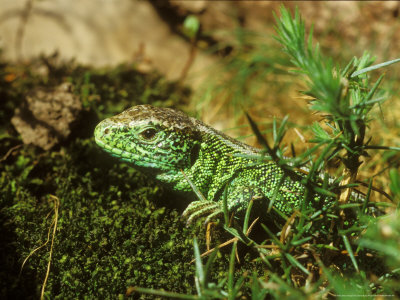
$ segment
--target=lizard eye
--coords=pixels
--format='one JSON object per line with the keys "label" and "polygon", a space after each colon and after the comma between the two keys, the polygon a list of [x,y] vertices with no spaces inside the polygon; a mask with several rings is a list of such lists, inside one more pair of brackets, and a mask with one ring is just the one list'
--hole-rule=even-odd
{"label": "lizard eye", "polygon": [[157,133],[156,129],[152,128],[147,128],[149,129],[146,129],[141,132],[140,131],[140,135],[143,139],[147,140],[151,140],[155,137]]}

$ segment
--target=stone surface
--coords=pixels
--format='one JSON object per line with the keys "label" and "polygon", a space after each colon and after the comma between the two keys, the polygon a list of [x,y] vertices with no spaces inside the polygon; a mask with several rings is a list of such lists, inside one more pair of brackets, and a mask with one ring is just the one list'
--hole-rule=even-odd
{"label": "stone surface", "polygon": [[69,136],[71,123],[74,122],[82,109],[82,105],[78,96],[72,93],[72,85],[69,83],[64,83],[53,89],[48,89],[38,88],[34,90],[26,97],[26,101],[20,107],[16,109],[11,122],[20,134],[25,144],[33,144],[40,147],[45,150],[48,150],[61,141]]}
{"label": "stone surface", "polygon": [[[93,0],[89,1],[71,0],[44,0],[40,1],[14,0],[0,0],[0,46],[6,59],[17,60],[25,60],[43,54],[51,54],[57,50],[62,58],[69,59],[73,58],[79,63],[97,66],[114,65],[125,62],[134,62],[140,70],[157,69],[170,79],[175,80],[179,78],[186,62],[189,58],[190,46],[184,39],[173,33],[157,14],[150,3],[145,1],[127,0]],[[199,52],[189,72],[197,73],[209,65],[213,59]]]}

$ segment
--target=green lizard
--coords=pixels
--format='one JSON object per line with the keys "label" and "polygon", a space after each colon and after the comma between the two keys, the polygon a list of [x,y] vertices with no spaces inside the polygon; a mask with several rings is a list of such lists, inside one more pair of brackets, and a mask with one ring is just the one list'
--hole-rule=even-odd
{"label": "green lizard", "polygon": [[[272,161],[256,163],[248,156],[260,156],[260,150],[240,142],[179,111],[167,108],[159,108],[148,105],[137,105],[113,117],[104,120],[98,124],[95,130],[95,140],[100,147],[112,155],[132,164],[136,168],[152,176],[173,190],[188,193],[193,193],[193,186],[199,190],[205,199],[191,202],[184,212],[189,224],[192,220],[208,215],[207,220],[223,211],[223,197],[225,188],[227,188],[227,207],[230,212],[239,213],[245,211],[251,199],[255,200],[260,199],[267,203],[274,197],[273,208],[283,214],[288,215],[300,206],[306,188],[297,180],[293,180],[284,174],[283,170]],[[316,194],[312,198],[317,201],[321,197]]]}

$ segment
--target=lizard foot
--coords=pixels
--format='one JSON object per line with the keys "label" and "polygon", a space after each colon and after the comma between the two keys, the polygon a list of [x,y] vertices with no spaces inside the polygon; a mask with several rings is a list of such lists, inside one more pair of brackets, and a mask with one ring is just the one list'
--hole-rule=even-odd
{"label": "lizard foot", "polygon": [[187,218],[187,225],[190,225],[193,221],[205,216],[207,216],[205,223],[208,223],[211,219],[212,218],[219,214],[223,213],[222,208],[221,210],[220,205],[218,202],[210,201],[195,201],[190,203],[183,213],[182,216]]}

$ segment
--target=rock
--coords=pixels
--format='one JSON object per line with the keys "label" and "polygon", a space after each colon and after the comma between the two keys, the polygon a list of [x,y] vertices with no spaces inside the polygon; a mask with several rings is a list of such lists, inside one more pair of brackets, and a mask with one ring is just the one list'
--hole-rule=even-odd
{"label": "rock", "polygon": [[73,94],[73,86],[69,83],[64,83],[52,89],[38,88],[28,94],[25,100],[21,106],[15,110],[14,115],[11,121],[14,126],[21,136],[24,143],[38,146],[45,150],[48,150],[69,136],[71,132],[71,123],[75,121],[82,109],[82,105],[78,96]]}

